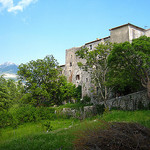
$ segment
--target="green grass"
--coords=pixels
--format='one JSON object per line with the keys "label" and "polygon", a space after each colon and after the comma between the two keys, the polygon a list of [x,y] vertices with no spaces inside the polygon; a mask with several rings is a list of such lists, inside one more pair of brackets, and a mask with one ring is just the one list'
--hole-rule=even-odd
{"label": "green grass", "polygon": [[116,111],[112,111],[107,114],[104,114],[103,116],[103,120],[111,122],[136,122],[141,124],[149,128],[150,128],[150,110],[146,110],[132,111],[120,111],[114,110]]}
{"label": "green grass", "polygon": [[[42,122],[34,123],[27,123],[19,126],[18,128],[14,129],[10,127],[4,129],[0,129],[0,144],[4,143],[5,142],[9,141],[13,139],[16,139],[32,135],[37,134],[41,134],[46,133],[45,129],[43,125],[44,122],[47,122],[45,121],[40,121]],[[63,120],[59,120],[51,121],[52,131],[55,131],[64,129],[74,125],[78,123],[80,121],[73,119],[75,120],[71,119],[67,119]]]}
{"label": "green grass", "polygon": [[[55,150],[61,147],[62,147],[63,150],[69,150],[73,149],[73,145],[72,143],[75,138],[76,138],[76,134],[80,133],[80,131],[84,130],[87,128],[91,129],[98,125],[101,121],[98,120],[100,120],[114,122],[137,122],[141,124],[150,128],[150,110],[145,110],[143,111],[112,111],[106,114],[106,113],[102,116],[97,116],[93,118],[84,120],[85,121],[80,122],[76,120],[71,119],[65,120],[59,120],[51,121],[51,125],[53,126],[53,131],[51,132],[44,132],[41,123],[34,123],[36,124],[31,123],[25,124],[21,126],[17,129],[8,128],[0,130],[1,135],[0,136],[0,150]],[[74,126],[71,129],[70,126]]]}

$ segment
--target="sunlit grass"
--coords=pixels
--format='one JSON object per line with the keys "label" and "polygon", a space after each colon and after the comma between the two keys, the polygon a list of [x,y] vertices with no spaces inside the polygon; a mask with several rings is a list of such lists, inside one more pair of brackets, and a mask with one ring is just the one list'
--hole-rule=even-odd
{"label": "sunlit grass", "polygon": [[[0,129],[0,143],[3,143],[5,140],[5,142],[13,139],[17,139],[23,137],[32,135],[36,134],[40,134],[46,132],[44,127],[43,124],[45,122],[47,122],[43,120],[43,121],[36,123],[27,123],[19,126],[15,129],[14,129],[11,127],[6,128],[4,129]],[[52,131],[55,131],[59,129],[59,130],[70,127],[76,124],[77,124],[78,120],[74,119],[64,119],[66,120],[62,119],[64,120],[59,120],[51,121]]]}
{"label": "sunlit grass", "polygon": [[122,122],[122,121],[127,122],[136,122],[141,124],[145,126],[150,128],[150,110],[133,111],[120,111],[114,110],[116,111],[112,111],[106,114],[104,112],[103,118],[105,121]]}

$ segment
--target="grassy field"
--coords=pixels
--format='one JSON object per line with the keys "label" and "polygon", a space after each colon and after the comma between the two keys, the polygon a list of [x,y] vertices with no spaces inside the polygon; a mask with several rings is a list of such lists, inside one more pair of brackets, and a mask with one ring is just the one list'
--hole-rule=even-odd
{"label": "grassy field", "polygon": [[72,119],[68,119],[51,121],[52,131],[48,132],[45,131],[42,125],[43,124],[42,122],[36,123],[30,123],[22,125],[15,129],[10,128],[0,129],[0,150],[55,150],[60,148],[61,146],[63,150],[69,150],[73,149],[73,142],[80,130],[83,130],[87,128],[93,128],[101,123],[101,119],[102,121],[111,122],[137,122],[149,128],[150,128],[150,110],[145,110],[143,111],[112,111],[108,113],[106,113],[100,116],[99,115],[92,118],[90,118],[80,122],[80,121]]}

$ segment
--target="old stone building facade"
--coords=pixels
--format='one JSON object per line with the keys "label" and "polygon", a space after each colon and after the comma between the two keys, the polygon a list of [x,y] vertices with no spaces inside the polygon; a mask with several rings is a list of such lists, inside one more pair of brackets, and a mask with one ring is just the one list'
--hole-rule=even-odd
{"label": "old stone building facade", "polygon": [[129,23],[113,28],[109,29],[110,33],[110,36],[104,38],[98,39],[98,38],[94,41],[89,42],[80,47],[74,47],[66,50],[66,60],[65,65],[61,66],[63,70],[62,73],[66,76],[68,81],[74,83],[76,86],[81,85],[82,87],[82,97],[86,95],[90,96],[92,99],[93,94],[90,89],[92,87],[90,75],[89,73],[84,71],[78,67],[77,62],[81,62],[83,63],[86,61],[82,59],[77,58],[75,53],[76,51],[81,49],[82,46],[86,47],[90,50],[93,50],[99,43],[103,43],[108,40],[113,43],[115,42],[119,43],[127,41],[132,42],[132,40],[139,37],[143,35],[150,37],[150,29],[147,29],[147,30]]}

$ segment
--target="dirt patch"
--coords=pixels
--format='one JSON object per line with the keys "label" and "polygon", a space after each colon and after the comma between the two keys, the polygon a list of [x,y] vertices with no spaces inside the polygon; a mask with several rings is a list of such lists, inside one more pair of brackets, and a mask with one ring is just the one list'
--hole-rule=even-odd
{"label": "dirt patch", "polygon": [[150,129],[147,128],[139,124],[135,123],[120,123],[116,122],[114,123],[103,123],[95,128],[89,129],[82,131],[82,134],[80,131],[80,134],[74,142],[75,149],[78,150],[150,150]]}

